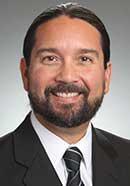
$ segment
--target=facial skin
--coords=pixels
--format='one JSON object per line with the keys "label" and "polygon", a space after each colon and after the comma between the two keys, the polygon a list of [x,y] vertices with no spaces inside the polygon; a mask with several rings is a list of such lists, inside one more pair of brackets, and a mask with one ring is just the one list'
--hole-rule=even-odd
{"label": "facial skin", "polygon": [[[73,126],[69,119],[75,116],[79,113],[83,112],[82,107],[88,104],[93,110],[93,104],[95,107],[95,102],[97,102],[99,107],[102,101],[104,95],[108,92],[109,88],[111,72],[111,63],[108,63],[107,68],[108,69],[104,69],[104,59],[103,52],[101,46],[101,42],[100,33],[92,26],[88,23],[82,20],[75,18],[73,19],[66,16],[61,16],[43,24],[37,29],[36,36],[36,42],[31,54],[31,59],[29,68],[27,68],[25,59],[23,57],[21,60],[21,71],[25,90],[28,92],[30,97],[33,95],[33,99],[38,97],[38,106],[41,101],[49,103],[51,109],[59,116],[64,117],[68,121],[63,124],[68,126],[61,127],[55,124],[53,124],[44,117],[39,113],[35,113],[38,120],[50,130],[70,143],[78,141],[85,133],[90,119],[92,119],[88,117],[74,125],[76,122],[76,120],[73,121]],[[46,91],[47,87],[50,92]],[[44,107],[44,103],[40,108]],[[84,110],[86,113],[87,116],[87,110]],[[76,136],[73,139],[72,136]]]}

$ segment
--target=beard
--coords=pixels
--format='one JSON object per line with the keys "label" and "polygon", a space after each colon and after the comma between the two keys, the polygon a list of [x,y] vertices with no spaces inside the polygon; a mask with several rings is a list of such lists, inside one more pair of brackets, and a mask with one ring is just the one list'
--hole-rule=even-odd
{"label": "beard", "polygon": [[[41,97],[35,92],[29,91],[29,94],[28,94],[30,101],[31,106],[34,112],[38,114],[42,117],[43,121],[46,121],[56,126],[66,128],[70,128],[79,126],[84,123],[88,122],[94,117],[96,113],[99,109],[102,103],[104,95],[103,93],[98,97],[93,98],[92,102],[88,101],[89,91],[90,93],[89,89],[81,87],[76,86],[78,85],[70,84],[66,84],[62,83],[55,86],[51,86],[46,88],[44,94],[45,95]],[[60,106],[52,101],[51,96],[53,95],[57,96],[56,95],[57,92],[64,93],[69,93],[76,92],[80,96],[80,100],[76,103],[61,103]]]}

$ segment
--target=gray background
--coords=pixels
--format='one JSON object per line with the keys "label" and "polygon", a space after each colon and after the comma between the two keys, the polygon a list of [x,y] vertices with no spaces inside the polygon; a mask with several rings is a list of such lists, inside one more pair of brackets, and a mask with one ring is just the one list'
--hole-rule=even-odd
{"label": "gray background", "polygon": [[[19,62],[22,55],[22,48],[23,40],[25,33],[33,19],[41,12],[47,7],[64,2],[68,2],[69,1],[55,0],[1,0],[0,3],[0,136],[1,136],[13,130],[18,126],[25,116],[30,109],[29,102],[26,93],[23,89],[23,87],[19,70]],[[95,126],[107,130],[123,137],[130,138],[130,121],[129,117],[130,113],[130,67],[130,0],[90,0],[84,1],[80,0],[82,1],[77,1],[91,9],[102,19],[106,26],[109,32],[111,39],[111,59],[113,63],[113,71],[111,87],[109,94],[105,96],[104,102],[99,112],[93,121]]]}

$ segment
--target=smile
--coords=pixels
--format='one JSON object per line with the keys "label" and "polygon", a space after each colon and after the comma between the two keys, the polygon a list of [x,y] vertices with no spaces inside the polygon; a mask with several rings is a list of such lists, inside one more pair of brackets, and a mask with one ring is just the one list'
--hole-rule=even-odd
{"label": "smile", "polygon": [[59,97],[66,98],[70,98],[75,97],[79,95],[79,93],[75,92],[70,93],[69,91],[69,93],[65,93],[57,92],[55,95]]}
{"label": "smile", "polygon": [[54,102],[59,103],[68,104],[75,103],[81,99],[81,94],[77,92],[58,92],[54,94],[51,94],[54,96],[52,98]]}

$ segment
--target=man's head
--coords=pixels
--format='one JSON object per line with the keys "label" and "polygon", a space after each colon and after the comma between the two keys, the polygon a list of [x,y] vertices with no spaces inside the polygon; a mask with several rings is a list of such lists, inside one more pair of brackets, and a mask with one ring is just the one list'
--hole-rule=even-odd
{"label": "man's head", "polygon": [[42,24],[48,21],[59,17],[64,15],[70,18],[78,18],[85,21],[89,23],[93,26],[100,32],[101,40],[101,44],[104,56],[104,64],[105,68],[107,66],[107,62],[109,62],[110,58],[110,41],[109,36],[105,27],[101,20],[90,10],[79,5],[75,3],[65,3],[67,4],[63,4],[56,6],[58,7],[48,9],[46,10],[37,17],[36,18],[32,23],[29,28],[26,34],[25,41],[24,39],[23,53],[24,57],[28,66],[30,63],[30,59],[32,50],[35,44],[35,39],[37,28]]}
{"label": "man's head", "polygon": [[24,43],[24,57],[21,61],[21,70],[25,89],[28,93],[33,110],[42,118],[43,122],[47,121],[48,122],[61,127],[75,127],[89,121],[94,116],[101,104],[105,93],[108,93],[111,71],[111,65],[109,61],[110,55],[110,43],[108,35],[103,24],[95,14],[88,10],[80,6],[71,4],[65,4],[53,9],[51,9],[44,12],[34,20],[27,33]]}

